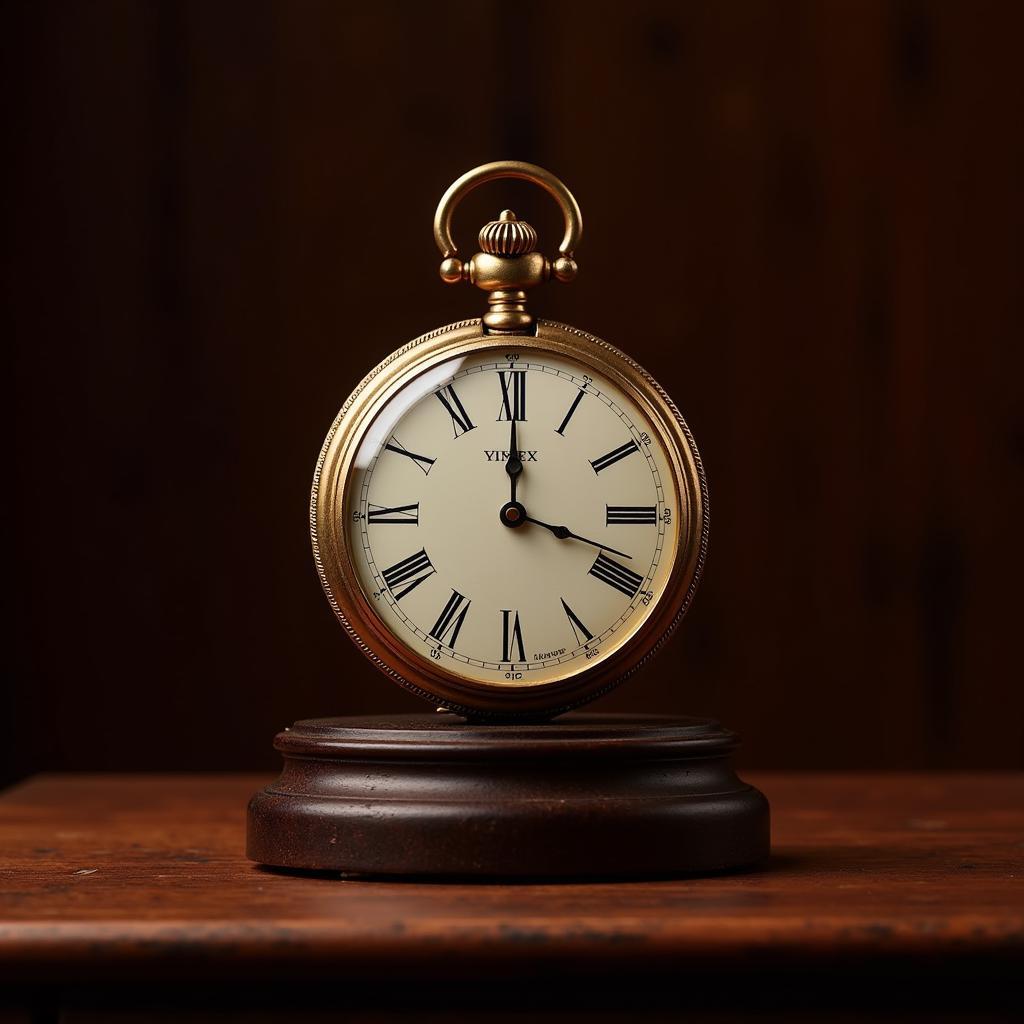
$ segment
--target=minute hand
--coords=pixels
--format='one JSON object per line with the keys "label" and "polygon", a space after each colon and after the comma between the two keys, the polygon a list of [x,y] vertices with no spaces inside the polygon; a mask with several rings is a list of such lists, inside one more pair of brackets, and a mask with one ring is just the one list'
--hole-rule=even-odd
{"label": "minute hand", "polygon": [[630,559],[630,555],[606,545],[583,537],[563,526],[551,525],[526,515],[525,521],[542,527],[550,531],[559,539],[567,539],[572,538],[600,549]]}

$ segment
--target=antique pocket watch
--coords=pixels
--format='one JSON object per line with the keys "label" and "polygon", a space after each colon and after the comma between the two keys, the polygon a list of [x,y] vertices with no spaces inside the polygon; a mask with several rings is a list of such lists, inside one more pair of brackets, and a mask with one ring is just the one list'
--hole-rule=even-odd
{"label": "antique pocket watch", "polygon": [[[445,282],[468,281],[489,293],[487,314],[426,333],[393,353],[367,375],[344,404],[325,439],[314,476],[310,515],[314,558],[326,596],[354,642],[384,673],[434,704],[474,718],[549,717],[595,698],[626,678],[658,650],[684,615],[699,581],[707,544],[708,498],[702,465],[690,431],[669,396],[645,370],[621,350],[582,330],[532,317],[526,306],[526,290],[549,279],[572,280],[583,221],[576,201],[559,178],[532,164],[504,161],[481,166],[460,177],[442,197],[433,222]],[[507,210],[480,231],[480,253],[460,262],[450,227],[458,201],[478,186],[502,177],[523,179],[544,188],[562,208],[566,230],[554,262],[536,251],[536,230]]]}

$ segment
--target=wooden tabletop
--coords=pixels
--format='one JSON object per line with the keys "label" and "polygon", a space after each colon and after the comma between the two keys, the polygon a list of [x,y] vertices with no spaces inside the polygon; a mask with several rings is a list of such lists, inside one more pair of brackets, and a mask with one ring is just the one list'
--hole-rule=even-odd
{"label": "wooden tabletop", "polygon": [[223,978],[271,971],[275,978],[353,979],[473,976],[600,974],[604,965],[618,977],[673,976],[698,970],[816,966],[825,969],[872,962],[954,968],[962,963],[1024,967],[1024,776],[1003,774],[749,774],[773,804],[772,862],[757,872],[718,877],[592,884],[447,884],[286,875],[259,868],[243,857],[246,798],[268,780],[247,775],[39,776],[0,796],[0,979],[100,979],[104,977]]}

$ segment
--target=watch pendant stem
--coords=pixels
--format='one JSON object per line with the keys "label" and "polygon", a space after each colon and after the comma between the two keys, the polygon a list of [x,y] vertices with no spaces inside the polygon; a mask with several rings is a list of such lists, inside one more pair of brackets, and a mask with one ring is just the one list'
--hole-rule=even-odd
{"label": "watch pendant stem", "polygon": [[507,331],[514,332],[523,330],[532,324],[534,318],[526,309],[526,293],[522,290],[509,291],[495,290],[488,295],[489,310],[483,317],[484,324],[493,332]]}

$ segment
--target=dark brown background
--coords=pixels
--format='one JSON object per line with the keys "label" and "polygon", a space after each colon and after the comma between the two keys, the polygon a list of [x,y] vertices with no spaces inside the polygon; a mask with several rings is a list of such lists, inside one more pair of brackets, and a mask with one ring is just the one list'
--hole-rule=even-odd
{"label": "dark brown background", "polygon": [[[421,707],[370,669],[334,621],[312,570],[305,509],[314,460],[332,416],[364,371],[414,334],[481,311],[479,295],[440,284],[429,223],[438,197],[454,177],[479,162],[511,156],[548,165],[574,189],[587,218],[579,281],[537,297],[537,308],[623,345],[660,379],[684,409],[709,467],[714,522],[706,581],[684,629],[650,670],[595,707],[712,713],[745,735],[744,763],[775,767],[1020,766],[1024,760],[1019,533],[1024,472],[1022,245],[1024,239],[1021,6],[1013,3],[689,3],[415,4],[136,2],[6,4],[2,16],[7,187],[3,190],[5,335],[13,340],[7,670],[2,776],[52,768],[269,767],[271,734],[296,717]],[[467,204],[458,228],[463,241],[505,204],[533,220],[551,248],[559,219],[544,197],[500,184]]]}

